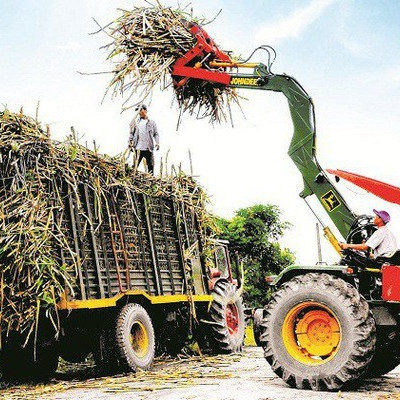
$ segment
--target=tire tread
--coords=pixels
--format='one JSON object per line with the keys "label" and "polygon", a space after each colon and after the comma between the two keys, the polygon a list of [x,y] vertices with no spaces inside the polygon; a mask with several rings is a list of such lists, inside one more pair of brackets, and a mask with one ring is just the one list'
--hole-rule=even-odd
{"label": "tire tread", "polygon": [[[324,273],[309,273],[292,278],[289,282],[283,284],[273,296],[264,310],[264,319],[260,326],[262,330],[260,339],[264,346],[264,355],[274,372],[288,384],[299,389],[326,390],[338,390],[347,384],[359,378],[366,370],[374,354],[375,344],[375,323],[367,303],[354,286],[337,277]],[[271,344],[271,313],[281,305],[281,300],[292,292],[297,292],[300,287],[313,289],[317,288],[324,291],[331,291],[346,308],[355,322],[355,333],[352,345],[352,354],[335,376],[326,376],[314,375],[310,378],[295,375],[287,371],[275,354]]]}

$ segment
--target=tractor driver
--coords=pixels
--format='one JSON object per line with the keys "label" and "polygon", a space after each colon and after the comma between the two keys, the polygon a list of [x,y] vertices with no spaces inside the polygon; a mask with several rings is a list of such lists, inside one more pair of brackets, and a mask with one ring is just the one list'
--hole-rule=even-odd
{"label": "tractor driver", "polygon": [[376,258],[380,256],[388,256],[397,250],[397,243],[395,238],[392,232],[388,229],[386,225],[390,220],[390,216],[388,212],[384,211],[378,211],[373,209],[374,214],[375,212],[375,217],[373,221],[374,225],[378,228],[365,243],[357,244],[339,243],[342,250],[349,249],[362,251],[366,251],[370,248],[374,251],[373,258]]}

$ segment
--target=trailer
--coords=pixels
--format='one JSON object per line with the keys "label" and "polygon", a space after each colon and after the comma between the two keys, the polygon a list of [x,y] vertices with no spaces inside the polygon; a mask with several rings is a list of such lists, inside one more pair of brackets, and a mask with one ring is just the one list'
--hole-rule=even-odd
{"label": "trailer", "polygon": [[[220,354],[241,351],[244,337],[244,320],[241,290],[233,277],[227,244],[216,241],[208,223],[203,191],[190,176],[179,173],[174,177],[158,178],[132,170],[124,161],[107,158],[81,146],[73,139],[66,143],[55,143],[36,121],[22,115],[3,112],[0,116],[0,179],[2,183],[0,190],[2,234],[0,238],[0,254],[2,286],[2,347],[0,353],[0,371],[4,380],[46,380],[55,374],[59,357],[71,362],[82,362],[91,352],[98,367],[110,371],[149,369],[156,353],[178,354],[191,333],[202,347]],[[43,286],[44,277],[50,282],[45,293],[36,298]],[[25,234],[16,234],[17,227]]]}

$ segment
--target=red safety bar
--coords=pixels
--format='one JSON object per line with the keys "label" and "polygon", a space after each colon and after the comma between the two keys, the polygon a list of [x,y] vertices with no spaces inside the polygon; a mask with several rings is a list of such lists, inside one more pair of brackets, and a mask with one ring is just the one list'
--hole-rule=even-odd
{"label": "red safety bar", "polygon": [[197,25],[193,25],[190,31],[196,37],[197,41],[196,45],[183,56],[176,61],[172,67],[172,76],[182,78],[176,84],[179,86],[183,86],[189,78],[199,79],[228,85],[230,81],[230,75],[224,72],[216,71],[211,71],[204,68],[204,61],[208,63],[215,60],[232,63],[229,55],[218,49],[218,48],[214,41],[207,33],[204,29]]}
{"label": "red safety bar", "polygon": [[342,178],[370,192],[383,199],[392,203],[400,204],[400,188],[394,186],[377,180],[360,175],[345,171],[341,170],[337,170],[327,169],[326,171],[329,173]]}

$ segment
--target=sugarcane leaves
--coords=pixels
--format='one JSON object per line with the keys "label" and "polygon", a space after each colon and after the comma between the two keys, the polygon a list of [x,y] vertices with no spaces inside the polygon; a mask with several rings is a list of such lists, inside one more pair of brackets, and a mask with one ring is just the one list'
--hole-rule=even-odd
{"label": "sugarcane leaves", "polygon": [[18,142],[17,144],[14,140],[12,143],[11,141],[11,149],[13,152],[17,152],[19,148]]}
{"label": "sugarcane leaves", "polygon": [[41,297],[41,299],[40,297],[41,303],[45,303],[47,305],[55,305],[55,301],[51,294],[51,292],[44,292]]}
{"label": "sugarcane leaves", "polygon": [[77,147],[73,145],[70,145],[68,148],[69,157],[70,161],[74,161],[76,159],[77,155]]}
{"label": "sugarcane leaves", "polygon": [[[138,221],[141,215],[136,210],[135,204],[140,194],[178,201],[199,220],[201,234],[205,233],[209,219],[205,206],[208,197],[192,178],[175,169],[171,176],[157,177],[127,168],[125,154],[115,157],[99,155],[97,147],[92,151],[80,145],[74,130],[64,143],[50,140],[34,119],[25,116],[8,112],[0,113],[0,195],[0,322],[2,331],[16,330],[30,336],[37,328],[36,316],[42,311],[57,313],[56,303],[68,292],[68,296],[78,299],[77,278],[83,259],[79,243],[75,243],[71,229],[71,214],[80,221],[80,237],[84,237],[94,227],[94,235],[101,235],[102,224],[111,225],[113,210],[111,197],[116,204],[125,199]],[[90,226],[85,198],[90,201],[93,212]],[[9,154],[12,141],[17,143],[20,150],[16,153]],[[177,216],[177,228],[182,224],[181,216]]]}
{"label": "sugarcane leaves", "polygon": [[[126,96],[123,106],[123,111],[142,103],[150,96],[154,87],[159,84],[162,90],[166,90],[172,84],[171,73],[175,62],[195,46],[197,40],[190,31],[193,24],[203,26],[209,23],[206,18],[194,16],[192,8],[189,13],[187,7],[179,6],[175,9],[165,7],[158,1],[153,2],[147,1],[148,7],[134,7],[131,11],[121,10],[122,15],[104,27],[97,23],[101,29],[97,32],[104,32],[113,40],[102,48],[108,51],[107,60],[114,62],[112,72],[113,76],[106,90],[106,95],[110,89],[113,96],[119,95]],[[184,85],[173,85],[175,98],[182,112],[187,112],[199,118],[208,118],[213,122],[220,122],[228,119],[230,103],[238,103],[239,99],[234,89],[223,85],[210,82],[203,82],[198,79],[188,79]],[[138,100],[131,105],[134,94]],[[220,14],[218,13],[211,22]]]}

